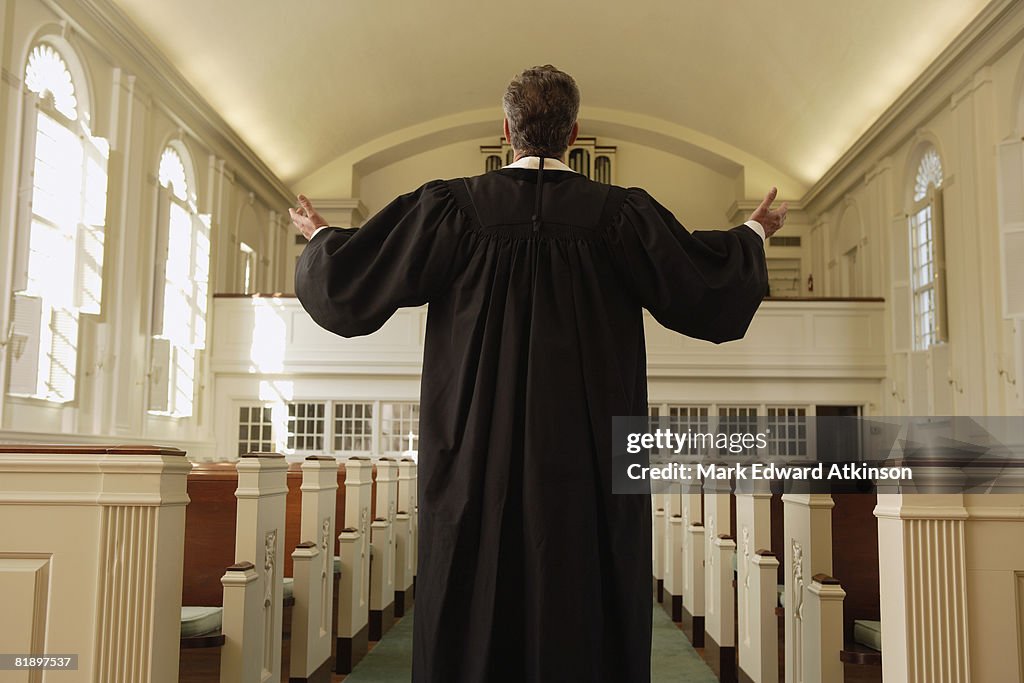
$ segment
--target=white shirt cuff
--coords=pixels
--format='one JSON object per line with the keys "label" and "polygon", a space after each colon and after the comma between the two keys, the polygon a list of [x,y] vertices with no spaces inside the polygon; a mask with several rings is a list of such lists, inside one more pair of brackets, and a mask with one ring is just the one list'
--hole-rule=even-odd
{"label": "white shirt cuff", "polygon": [[749,220],[745,222],[745,225],[749,227],[756,233],[761,237],[762,241],[766,240],[765,232],[762,225],[758,221],[754,220]]}
{"label": "white shirt cuff", "polygon": [[308,241],[312,241],[313,238],[320,232],[330,227],[325,225],[318,228],[311,234]]}

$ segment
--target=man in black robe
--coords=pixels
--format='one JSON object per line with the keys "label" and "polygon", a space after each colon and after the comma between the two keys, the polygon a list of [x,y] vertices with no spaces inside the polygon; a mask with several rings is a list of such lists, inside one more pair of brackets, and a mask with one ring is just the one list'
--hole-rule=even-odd
{"label": "man in black robe", "polygon": [[579,93],[572,77],[548,66],[526,70],[512,81],[504,97],[505,132],[517,160],[510,166],[475,177],[432,181],[390,203],[358,229],[329,228],[304,197],[290,215],[310,241],[297,264],[295,288],[302,305],[319,325],[346,338],[373,333],[401,307],[429,304],[421,388],[419,454],[419,554],[412,680],[437,683],[515,681],[646,681],[650,679],[652,542],[650,496],[611,494],[612,416],[648,414],[643,313],[645,307],[659,323],[679,333],[717,343],[742,338],[767,288],[763,237],[781,227],[787,208],[771,211],[774,187],[747,224],[727,231],[689,232],[644,190],[594,183],[559,161],[576,136]]}

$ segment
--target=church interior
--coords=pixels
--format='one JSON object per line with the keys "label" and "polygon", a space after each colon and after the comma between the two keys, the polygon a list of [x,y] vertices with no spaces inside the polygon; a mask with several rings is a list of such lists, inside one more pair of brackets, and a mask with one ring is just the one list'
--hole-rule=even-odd
{"label": "church interior", "polygon": [[[530,65],[551,63],[573,75],[581,89],[580,132],[564,161],[597,182],[645,188],[691,230],[740,226],[772,185],[789,205],[789,220],[765,245],[771,287],[743,340],[717,345],[672,333],[644,314],[650,415],[704,429],[719,418],[763,420],[777,428],[773,447],[795,454],[808,447],[807,421],[821,416],[1024,416],[1024,3],[1014,0],[695,2],[470,4],[447,0],[429,5],[266,0],[0,0],[0,597],[0,681],[408,681],[416,603],[417,465],[420,381],[427,307],[404,308],[374,334],[344,340],[316,326],[293,294],[294,267],[305,243],[288,218],[298,192],[307,195],[332,226],[358,227],[394,198],[432,180],[492,172],[513,161],[502,131],[501,95],[512,76]],[[1008,683],[1024,681],[1024,493],[741,492],[709,479],[653,495],[653,681]],[[74,658],[73,671],[6,666],[4,653]]]}

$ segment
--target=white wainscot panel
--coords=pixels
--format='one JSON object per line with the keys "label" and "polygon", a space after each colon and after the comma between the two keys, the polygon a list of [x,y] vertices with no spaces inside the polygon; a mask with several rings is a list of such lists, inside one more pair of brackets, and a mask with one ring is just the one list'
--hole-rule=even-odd
{"label": "white wainscot panel", "polygon": [[[744,339],[719,345],[685,337],[661,327],[648,313],[644,317],[650,377],[840,378],[882,379],[885,375],[884,322],[885,304],[879,300],[776,300],[763,302]],[[330,374],[418,375],[421,368],[427,307],[401,310],[378,331],[363,337],[344,339],[318,327],[308,316],[295,298],[279,297],[216,298],[212,365],[215,373],[269,375],[318,373]]]}
{"label": "white wainscot panel", "polygon": [[851,351],[868,352],[884,343],[872,317],[869,313],[860,314],[852,313],[822,313],[813,316],[813,347],[823,352],[836,351],[844,354]]}
{"label": "white wainscot panel", "polygon": [[756,378],[855,379],[880,379],[884,377],[886,365],[884,331],[885,303],[880,300],[770,300],[763,303],[751,323],[743,339],[718,345],[685,337],[663,328],[649,316],[645,316],[648,357],[649,377]]}
{"label": "white wainscot panel", "polygon": [[371,335],[348,339],[340,337],[320,327],[309,317],[294,297],[257,297],[216,298],[212,366],[215,373],[275,374],[332,373],[418,374],[421,365],[427,308],[402,309],[379,330]]}

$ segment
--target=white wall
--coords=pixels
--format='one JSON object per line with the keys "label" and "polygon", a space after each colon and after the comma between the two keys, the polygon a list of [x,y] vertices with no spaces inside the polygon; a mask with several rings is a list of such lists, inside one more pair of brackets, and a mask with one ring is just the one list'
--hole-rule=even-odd
{"label": "white wall", "polygon": [[[692,229],[710,229],[727,226],[727,210],[737,199],[737,180],[691,160],[650,147],[607,137],[599,137],[598,144],[616,146],[616,185],[643,187],[674,213],[683,224]],[[362,177],[359,188],[359,197],[372,215],[397,196],[433,179],[478,175],[484,172],[484,159],[479,150],[479,146],[499,144],[500,136],[491,137],[449,144],[399,160]],[[496,122],[496,129],[500,129],[500,122]]]}
{"label": "white wall", "polygon": [[[996,146],[1001,140],[1022,138],[1020,87],[1024,70],[1024,8],[1020,5],[992,25],[980,39],[963,48],[919,94],[897,103],[898,111],[864,140],[859,153],[845,159],[811,191],[804,205],[812,218],[812,270],[825,295],[842,296],[847,283],[843,257],[852,247],[859,247],[855,279],[862,284],[861,295],[885,296],[889,302],[889,372],[884,410],[888,414],[939,414],[979,415],[1024,413],[1024,378],[1019,348],[1024,342],[1024,323],[1002,318],[1004,256],[1001,251],[998,219]],[[906,219],[920,150],[926,144],[934,144],[943,162],[949,345],[931,354],[910,350],[909,296],[899,285],[908,278],[907,247],[909,237]]]}
{"label": "white wall", "polygon": [[8,353],[5,344],[0,376],[0,440],[163,442],[189,449],[211,438],[211,406],[202,397],[202,387],[208,383],[205,359],[200,358],[199,397],[193,418],[154,417],[145,411],[149,372],[150,316],[154,279],[157,173],[160,155],[169,140],[178,140],[188,150],[195,173],[200,212],[212,215],[211,291],[235,291],[241,277],[236,263],[240,228],[261,252],[256,281],[262,290],[281,290],[286,274],[280,255],[290,230],[280,214],[290,203],[290,193],[152,48],[146,39],[120,16],[100,16],[90,3],[3,0],[0,4],[4,27],[0,34],[0,139],[3,151],[0,163],[0,330],[8,331],[12,313],[12,280],[15,247],[28,238],[15,226],[18,207],[31,192],[19,187],[21,132],[25,117],[22,82],[29,52],[41,36],[62,36],[84,70],[83,103],[91,111],[93,133],[110,141],[102,313],[83,316],[76,401],[65,405],[7,394]]}

